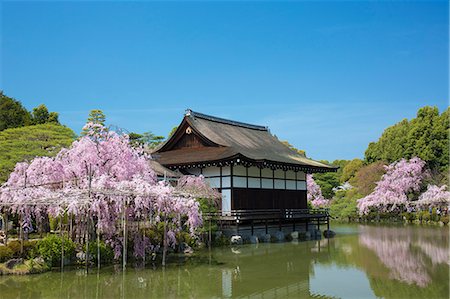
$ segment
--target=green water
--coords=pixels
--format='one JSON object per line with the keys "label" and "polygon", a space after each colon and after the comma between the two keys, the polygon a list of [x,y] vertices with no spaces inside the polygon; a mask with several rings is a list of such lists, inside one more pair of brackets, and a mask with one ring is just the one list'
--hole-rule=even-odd
{"label": "green water", "polygon": [[186,259],[172,257],[170,265],[163,270],[160,266],[130,267],[123,273],[119,267],[106,267],[100,270],[91,270],[89,274],[80,269],[67,269],[63,273],[56,271],[37,275],[0,277],[0,298],[187,298],[368,298],[449,298],[449,237],[447,228],[434,228],[379,226],[354,226],[333,226],[338,233],[335,239],[305,242],[249,245],[232,248],[217,248]]}

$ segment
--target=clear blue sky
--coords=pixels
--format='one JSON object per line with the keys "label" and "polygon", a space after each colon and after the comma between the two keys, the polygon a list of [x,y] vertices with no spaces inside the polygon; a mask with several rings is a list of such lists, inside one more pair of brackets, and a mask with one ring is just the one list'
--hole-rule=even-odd
{"label": "clear blue sky", "polygon": [[377,139],[385,128],[405,118],[413,118],[419,106],[436,105],[441,111],[448,106],[448,69],[449,9],[447,1],[401,2],[397,1],[317,2],[103,2],[30,2],[2,1],[1,6],[1,88],[6,94],[19,100],[29,109],[44,103],[53,111],[59,112],[61,122],[79,132],[91,109],[100,108],[106,113],[108,123],[137,132],[151,131],[164,136],[179,123],[186,108],[227,118],[269,126],[280,139],[286,139],[314,159],[329,159],[363,157],[367,144]]}

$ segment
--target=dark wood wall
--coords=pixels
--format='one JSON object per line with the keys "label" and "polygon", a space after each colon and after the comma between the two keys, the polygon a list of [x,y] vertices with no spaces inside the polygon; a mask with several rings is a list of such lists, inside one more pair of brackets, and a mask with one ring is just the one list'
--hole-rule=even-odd
{"label": "dark wood wall", "polygon": [[193,133],[189,134],[185,134],[181,136],[181,137],[176,143],[173,147],[173,149],[190,148],[204,147],[207,146],[200,138]]}
{"label": "dark wood wall", "polygon": [[232,199],[231,206],[232,210],[239,210],[244,209],[248,210],[267,209],[306,209],[307,207],[306,190],[285,190],[269,189],[237,188],[232,188]]}

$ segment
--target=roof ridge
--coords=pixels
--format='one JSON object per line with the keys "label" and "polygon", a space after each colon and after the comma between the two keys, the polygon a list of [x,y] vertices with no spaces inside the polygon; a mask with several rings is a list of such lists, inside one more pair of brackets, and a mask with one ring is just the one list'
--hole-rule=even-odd
{"label": "roof ridge", "polygon": [[268,127],[267,126],[263,126],[246,123],[241,122],[222,118],[205,114],[193,111],[191,109],[187,109],[185,115],[186,116],[191,117],[195,117],[215,122],[217,122],[241,127],[251,129],[263,131],[269,131]]}

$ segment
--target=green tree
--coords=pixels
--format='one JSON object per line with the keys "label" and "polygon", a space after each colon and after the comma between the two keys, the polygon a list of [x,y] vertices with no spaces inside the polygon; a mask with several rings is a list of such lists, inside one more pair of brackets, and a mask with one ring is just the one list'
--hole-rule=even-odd
{"label": "green tree", "polygon": [[130,143],[134,146],[146,145],[151,148],[155,148],[165,140],[164,136],[160,136],[156,135],[149,131],[150,132],[145,132],[141,134],[131,132],[133,133],[128,134],[130,139]]}
{"label": "green tree", "polygon": [[281,143],[282,143],[291,149],[295,151],[299,154],[305,157],[306,157],[306,152],[304,150],[298,149],[296,148],[287,141],[281,141]]}
{"label": "green tree", "polygon": [[47,108],[44,104],[42,104],[37,107],[33,108],[32,115],[32,120],[33,124],[43,124],[48,122],[49,114],[49,112]]}
{"label": "green tree", "polygon": [[[322,193],[323,196],[327,199],[331,199],[334,195],[333,187],[334,189],[340,185],[339,176],[340,174],[336,172],[327,172],[325,173],[315,173],[313,176],[316,183],[320,186]],[[330,164],[327,160],[323,160],[319,162],[326,164]]]}
{"label": "green tree", "polygon": [[[92,110],[91,110],[89,114],[87,119],[87,123],[99,124],[103,126],[105,126],[106,117],[102,110],[96,109]],[[87,130],[83,129],[81,133],[82,137],[83,136],[87,134]]]}
{"label": "green tree", "polygon": [[365,159],[367,163],[371,163],[382,160],[391,163],[402,158],[409,159],[416,156],[427,162],[428,166],[432,169],[438,169],[441,171],[447,171],[449,163],[449,107],[440,115],[437,107],[426,106],[419,109],[416,117],[410,121],[405,119],[398,123],[386,129],[377,142],[370,143],[365,153]]}
{"label": "green tree", "polygon": [[88,117],[87,122],[91,122],[95,124],[100,124],[104,126],[105,126],[106,117],[102,110],[94,109],[95,110],[91,110]]}
{"label": "green tree", "polygon": [[339,179],[340,182],[343,183],[351,180],[356,175],[357,171],[363,167],[363,161],[360,159],[355,158],[357,159],[354,159],[348,163],[347,162],[345,166],[342,170],[342,173]]}
{"label": "green tree", "polygon": [[59,124],[59,113],[55,112],[50,112],[49,115],[47,123],[48,121],[48,123],[52,123]]}
{"label": "green tree", "polygon": [[417,114],[417,117],[411,121],[411,127],[408,133],[407,149],[406,153],[408,157],[416,156],[427,162],[430,168],[448,168],[449,160],[448,161],[449,145],[449,141],[448,137],[449,129],[449,107],[440,117],[438,107],[427,107],[420,108]]}
{"label": "green tree", "polygon": [[357,189],[359,194],[365,196],[373,192],[376,186],[376,183],[381,179],[382,175],[386,172],[385,167],[385,163],[382,161],[378,161],[364,166],[357,171],[354,177],[350,182]]}
{"label": "green tree", "polygon": [[330,205],[330,212],[331,216],[340,220],[346,220],[350,221],[358,217],[357,200],[362,197],[354,188],[349,190],[343,190],[337,191],[335,196]]}
{"label": "green tree", "polygon": [[31,126],[7,129],[0,133],[0,182],[6,181],[10,173],[14,169],[15,163],[23,161],[29,161],[38,156],[53,156],[57,154],[62,147],[69,147],[75,138],[74,132],[70,129],[64,126],[52,124],[42,124]]}
{"label": "green tree", "polygon": [[172,128],[168,135],[168,139],[169,138],[175,133],[178,128],[178,126],[176,126]]}
{"label": "green tree", "polygon": [[0,90],[0,131],[10,128],[14,128],[29,125],[31,122],[31,117],[30,113],[26,110],[20,102],[14,99],[7,96]]}

